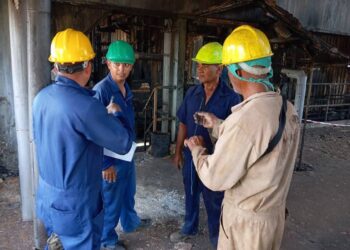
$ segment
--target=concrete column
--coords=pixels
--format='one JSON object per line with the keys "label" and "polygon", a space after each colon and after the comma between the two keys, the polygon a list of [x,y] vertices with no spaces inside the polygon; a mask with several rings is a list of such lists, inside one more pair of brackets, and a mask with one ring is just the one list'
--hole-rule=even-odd
{"label": "concrete column", "polygon": [[[38,169],[36,159],[35,147],[33,139],[32,122],[32,106],[35,95],[45,86],[50,82],[50,64],[48,61],[48,57],[50,53],[50,46],[51,34],[50,30],[51,24],[51,0],[29,0],[26,14],[27,26],[27,46],[28,56],[27,60],[28,82],[28,113],[30,114],[29,119],[29,136],[31,159],[31,168],[33,172],[33,176],[32,183],[33,183],[32,192],[33,199],[35,199],[38,179]],[[37,218],[34,212],[34,239],[36,248],[40,249],[44,246],[46,239],[45,230],[43,225]]]}
{"label": "concrete column", "polygon": [[21,198],[21,205],[22,219],[25,221],[32,220],[33,216],[32,181],[30,163],[29,134],[28,101],[27,68],[27,52],[26,45],[27,41],[26,36],[26,17],[25,12],[26,10],[25,1],[14,1],[8,0],[9,15],[10,35],[11,64],[12,70],[14,104],[16,131],[18,147],[18,158]]}

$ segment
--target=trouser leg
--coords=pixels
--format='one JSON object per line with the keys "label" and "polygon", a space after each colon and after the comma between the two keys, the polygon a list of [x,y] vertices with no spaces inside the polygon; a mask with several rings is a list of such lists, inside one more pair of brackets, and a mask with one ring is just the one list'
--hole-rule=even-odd
{"label": "trouser leg", "polygon": [[224,192],[215,192],[210,190],[204,186],[202,188],[202,192],[203,198],[207,213],[207,217],[209,233],[209,238],[212,245],[216,248],[218,243],[218,239],[219,233],[220,222],[221,206],[224,195]]}
{"label": "trouser leg", "polygon": [[121,211],[120,221],[124,232],[133,232],[140,224],[140,219],[135,209],[135,205],[136,183],[136,171],[134,163],[133,166],[130,166],[130,172],[126,181],[128,183],[127,184],[124,196],[123,205]]}
{"label": "trouser leg", "polygon": [[115,245],[118,241],[118,236],[115,229],[119,221],[120,216],[124,200],[125,191],[128,184],[126,180],[122,179],[117,179],[116,183],[109,183],[103,180],[103,197],[105,213],[104,218],[104,223],[102,235],[101,240],[101,246]]}
{"label": "trouser leg", "polygon": [[200,195],[201,189],[200,191],[199,179],[194,168],[193,164],[186,162],[183,168],[183,180],[185,192],[185,217],[184,224],[181,231],[185,234],[193,235],[198,232],[199,216],[199,211]]}

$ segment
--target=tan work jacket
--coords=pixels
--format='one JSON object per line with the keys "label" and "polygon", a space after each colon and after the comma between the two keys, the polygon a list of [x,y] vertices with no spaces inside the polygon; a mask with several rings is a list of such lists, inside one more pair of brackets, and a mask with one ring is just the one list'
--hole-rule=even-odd
{"label": "tan work jacket", "polygon": [[[293,105],[288,102],[285,128],[281,139],[271,153],[261,157],[267,148],[270,141],[277,132],[279,124],[279,118],[282,102],[281,96],[274,92],[263,92],[251,96],[240,104],[232,108],[232,113],[225,121],[213,128],[212,136],[218,138],[213,155],[206,155],[205,148],[198,146],[192,150],[193,161],[201,181],[210,189],[214,191],[225,191],[225,196],[223,202],[222,221],[221,230],[226,229],[225,235],[228,240],[225,244],[229,244],[230,246],[221,245],[222,249],[270,249],[278,249],[282,237],[284,222],[277,222],[280,228],[271,230],[277,230],[280,235],[275,239],[276,232],[270,232],[271,236],[266,236],[266,241],[278,241],[273,243],[274,247],[268,242],[255,242],[249,235],[249,228],[246,221],[238,231],[248,231],[247,238],[237,235],[237,230],[230,228],[238,225],[237,218],[244,217],[247,222],[253,218],[270,223],[277,214],[284,215],[285,203],[291,180],[297,152],[299,137],[299,121]],[[253,246],[235,241],[252,241]],[[222,235],[220,231],[219,248]],[[231,243],[237,246],[232,248]]]}

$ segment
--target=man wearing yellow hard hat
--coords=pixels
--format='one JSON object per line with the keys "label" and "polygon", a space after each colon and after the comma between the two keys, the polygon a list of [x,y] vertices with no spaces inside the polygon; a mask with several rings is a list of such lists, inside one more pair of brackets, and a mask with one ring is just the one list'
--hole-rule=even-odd
{"label": "man wearing yellow hard hat", "polygon": [[212,136],[218,139],[213,153],[208,152],[202,138],[198,137],[192,137],[184,142],[191,151],[195,167],[201,181],[210,189],[216,191],[225,191],[225,196],[223,201],[218,249],[227,250],[268,250],[280,248],[284,228],[286,199],[291,180],[296,157],[299,138],[299,124],[296,112],[292,104],[288,102],[278,93],[274,92],[274,87],[270,81],[272,75],[271,60],[272,53],[269,42],[265,34],[259,30],[245,24],[235,29],[226,39],[223,46],[223,64],[228,67],[230,80],[234,89],[244,97],[244,101],[238,105],[232,108],[232,114],[223,121],[212,113],[199,113],[205,127],[212,129]]}
{"label": "man wearing yellow hard hat", "polygon": [[103,220],[103,206],[101,194],[101,170],[103,151],[104,147],[122,155],[128,152],[132,143],[131,132],[123,126],[121,122],[113,116],[117,109],[116,105],[110,105],[108,109],[93,97],[94,92],[85,87],[90,77],[92,69],[92,59],[96,56],[89,40],[82,32],[71,29],[67,29],[56,34],[51,43],[51,54],[49,59],[57,70],[56,81],[40,91],[33,101],[33,127],[39,171],[39,180],[36,199],[37,215],[43,222],[46,228],[48,236],[57,235],[62,245],[65,250],[74,250],[99,249]]}
{"label": "man wearing yellow hard hat", "polygon": [[183,148],[184,139],[196,135],[201,135],[204,139],[209,153],[213,152],[213,146],[207,129],[200,125],[195,123],[193,116],[197,112],[204,111],[213,113],[221,119],[225,119],[230,113],[231,107],[239,103],[240,97],[220,79],[222,68],[222,45],[217,42],[210,42],[201,47],[193,61],[197,62],[197,75],[201,84],[190,88],[187,92],[185,97],[177,113],[179,124],[175,155],[173,159],[175,166],[179,168],[182,164],[182,153],[184,153],[184,162],[182,170],[185,193],[185,220],[182,229],[170,235],[170,240],[174,242],[183,240],[193,236],[198,233],[199,215],[199,209],[200,193],[202,193],[204,202],[206,208],[208,221],[209,237],[212,246],[216,248],[218,239],[219,227],[219,222],[223,192],[214,192],[204,186],[198,176],[194,168],[191,154],[188,148]]}

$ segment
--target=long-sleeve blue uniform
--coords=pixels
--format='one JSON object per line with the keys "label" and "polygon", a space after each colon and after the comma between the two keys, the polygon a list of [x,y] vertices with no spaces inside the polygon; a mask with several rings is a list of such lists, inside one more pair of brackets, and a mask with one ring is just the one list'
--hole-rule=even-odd
{"label": "long-sleeve blue uniform", "polygon": [[[196,234],[198,230],[200,193],[202,192],[204,203],[207,211],[209,235],[210,240],[213,246],[217,245],[219,229],[219,221],[221,210],[221,205],[224,194],[223,192],[215,192],[210,190],[203,185],[197,174],[192,161],[192,156],[189,149],[185,146],[184,151],[184,165],[182,171],[185,190],[185,220],[182,229],[182,233],[190,235]],[[225,119],[231,112],[231,107],[240,102],[240,97],[220,79],[219,84],[206,105],[205,100],[205,93],[203,85],[196,85],[188,90],[182,103],[177,113],[178,120],[185,125],[187,129],[187,138],[196,135],[203,136],[209,155],[213,150],[213,146],[207,129],[202,126],[195,124],[193,116],[195,112],[202,111],[209,112],[214,114],[221,119]]]}
{"label": "long-sleeve blue uniform", "polygon": [[[120,219],[122,227],[125,232],[130,232],[135,230],[140,224],[140,220],[134,208],[135,204],[136,182],[136,173],[134,161],[130,162],[119,160],[104,155],[103,169],[113,166],[117,173],[117,180],[113,184],[106,181],[102,181],[103,185],[103,196],[105,212],[104,219],[104,226],[101,241],[101,246],[112,246],[118,243],[118,236],[115,231],[115,229]],[[122,110],[115,115],[120,119],[133,131],[133,137],[135,140],[134,126],[135,128],[135,119],[132,101],[133,95],[127,83],[125,83],[126,94],[125,99],[119,88],[109,73],[105,78],[95,85],[94,89],[96,93],[95,97],[101,101],[103,105],[107,106],[110,102],[111,98],[114,97],[114,103],[118,104],[121,109]]]}
{"label": "long-sleeve blue uniform", "polygon": [[72,80],[59,75],[54,83],[41,90],[35,98],[33,104],[33,127],[39,171],[39,180],[37,192],[37,215],[44,223],[49,235],[53,232],[58,235],[65,249],[99,249],[103,218],[101,190],[101,166],[103,158],[103,146],[117,153],[124,154],[128,152],[132,143],[132,136],[129,130],[125,128],[119,120],[107,113],[106,107],[93,97],[94,92],[82,87]]}

